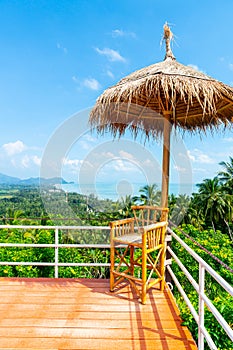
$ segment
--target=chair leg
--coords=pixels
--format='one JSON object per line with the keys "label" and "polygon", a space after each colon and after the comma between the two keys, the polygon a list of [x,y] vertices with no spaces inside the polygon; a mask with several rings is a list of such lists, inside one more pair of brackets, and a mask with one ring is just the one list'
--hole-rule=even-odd
{"label": "chair leg", "polygon": [[147,254],[146,249],[142,248],[142,285],[141,296],[141,300],[142,304],[146,304],[146,300],[147,284],[146,286],[147,278]]}
{"label": "chair leg", "polygon": [[161,254],[160,261],[160,271],[162,279],[160,283],[160,290],[163,291],[164,291],[165,283],[165,250],[163,247],[163,250]]}
{"label": "chair leg", "polygon": [[110,291],[112,292],[114,289],[114,275],[113,270],[114,272],[115,256],[115,249],[114,244],[111,244],[110,251]]}
{"label": "chair leg", "polygon": [[130,246],[130,273],[133,277],[134,273],[134,246]]}

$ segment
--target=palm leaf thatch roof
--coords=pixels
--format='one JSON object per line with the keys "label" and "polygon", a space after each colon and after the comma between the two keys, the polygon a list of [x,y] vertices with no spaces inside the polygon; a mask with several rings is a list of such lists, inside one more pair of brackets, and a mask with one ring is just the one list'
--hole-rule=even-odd
{"label": "palm leaf thatch roof", "polygon": [[222,83],[208,76],[201,72],[177,62],[170,48],[170,42],[172,35],[169,27],[165,24],[164,29],[164,38],[166,42],[166,55],[164,61],[149,66],[136,71],[122,79],[114,86],[107,89],[103,93],[97,100],[95,105],[90,114],[90,124],[95,127],[100,131],[110,130],[115,135],[124,133],[126,129],[130,129],[136,136],[139,129],[144,131],[147,136],[156,137],[162,134],[164,117],[168,117],[171,124],[179,128],[190,131],[202,131],[208,128],[212,129],[222,124],[226,126],[232,121],[233,115],[233,88]]}

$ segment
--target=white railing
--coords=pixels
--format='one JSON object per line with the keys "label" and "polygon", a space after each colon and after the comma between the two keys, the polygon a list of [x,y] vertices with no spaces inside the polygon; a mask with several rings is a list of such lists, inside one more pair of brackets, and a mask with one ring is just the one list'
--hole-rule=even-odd
{"label": "white railing", "polygon": [[205,304],[225,331],[229,338],[233,341],[233,331],[229,325],[216,308],[211,301],[205,294],[205,272],[207,272],[230,294],[233,298],[233,288],[196,253],[181,239],[169,228],[168,231],[176,241],[180,243],[181,246],[185,248],[188,253],[199,263],[199,283],[196,282],[183,264],[178,257],[170,247],[166,247],[168,251],[179,266],[194,288],[198,294],[199,301],[199,305],[198,312],[196,311],[191,302],[177,278],[172,270],[171,266],[167,266],[168,271],[183,298],[190,310],[198,326],[198,350],[204,350],[204,340],[205,338],[211,350],[217,350],[216,346],[209,334],[204,325],[205,314],[204,309]]}
{"label": "white railing", "polygon": [[[218,322],[223,328],[228,336],[233,342],[233,331],[229,325],[209,299],[204,292],[205,288],[205,272],[207,272],[233,297],[233,288],[218,274],[197,254],[181,239],[168,227],[168,232],[181,246],[185,248],[188,253],[199,263],[199,283],[196,282],[169,245],[166,249],[172,257],[177,263],[194,288],[197,292],[199,297],[199,308],[197,312],[186,294],[169,264],[170,260],[167,260],[167,269],[170,275],[191,312],[198,325],[198,350],[204,350],[204,340],[205,338],[211,350],[217,350],[217,348],[204,325],[204,319],[205,315],[204,310],[205,303]],[[89,266],[109,267],[111,263],[99,263],[95,262],[91,263],[87,263],[59,262],[59,248],[95,248],[110,249],[110,244],[95,243],[81,244],[69,244],[59,243],[59,232],[63,230],[76,231],[88,230],[95,231],[107,231],[109,236],[110,231],[108,226],[59,226],[13,225],[0,225],[0,229],[18,229],[27,230],[31,229],[50,230],[54,230],[55,238],[54,243],[48,244],[44,244],[38,243],[34,244],[30,243],[0,243],[0,247],[11,247],[54,248],[54,262],[23,262],[1,261],[0,265],[45,266],[53,266],[55,270],[55,278],[58,278],[59,274],[59,267],[64,266]]]}
{"label": "white railing", "polygon": [[98,267],[109,267],[111,263],[99,263],[95,262],[91,263],[74,263],[70,262],[66,263],[62,262],[59,262],[59,248],[103,248],[109,249],[111,244],[100,244],[96,243],[80,244],[69,244],[59,243],[59,231],[63,230],[67,230],[72,231],[72,230],[79,231],[91,230],[92,231],[96,230],[101,231],[108,231],[108,235],[110,230],[108,226],[56,226],[16,225],[0,225],[0,229],[16,229],[29,230],[33,229],[48,230],[54,230],[55,238],[55,242],[50,244],[46,244],[36,243],[37,244],[29,243],[0,243],[0,247],[4,247],[37,248],[54,248],[54,262],[25,262],[0,261],[0,265],[12,265],[19,266],[17,265],[26,266],[53,266],[55,270],[54,274],[55,278],[59,278],[59,267],[64,266],[79,266],[83,267],[85,266],[89,267],[93,266]]}

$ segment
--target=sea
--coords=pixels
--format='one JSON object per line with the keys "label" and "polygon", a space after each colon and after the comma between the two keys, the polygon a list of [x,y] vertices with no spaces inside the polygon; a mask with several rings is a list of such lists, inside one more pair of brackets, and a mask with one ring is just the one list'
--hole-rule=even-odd
{"label": "sea", "polygon": [[[98,182],[94,184],[85,184],[71,183],[59,185],[59,187],[66,192],[73,192],[88,196],[93,195],[101,199],[108,199],[114,201],[116,201],[126,197],[127,195],[134,196],[140,196],[140,191],[145,185],[145,183],[131,183],[127,181],[121,181],[117,183],[104,183]],[[169,194],[173,194],[177,196],[181,194],[190,196],[192,193],[197,192],[197,186],[194,184],[187,184],[189,183],[182,184],[174,183],[170,183],[169,188]],[[161,184],[157,184],[157,190],[161,190]]]}

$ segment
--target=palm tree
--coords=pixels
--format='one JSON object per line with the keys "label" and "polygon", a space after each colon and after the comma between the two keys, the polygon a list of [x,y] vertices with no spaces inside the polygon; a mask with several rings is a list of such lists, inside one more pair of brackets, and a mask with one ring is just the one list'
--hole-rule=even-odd
{"label": "palm tree", "polygon": [[184,223],[186,224],[190,224],[195,227],[199,229],[200,230],[202,230],[205,223],[203,215],[200,215],[200,214],[196,208],[192,205],[192,200],[190,206],[188,209],[186,214],[184,218]]}
{"label": "palm tree", "polygon": [[157,185],[156,184],[152,184],[150,185],[146,185],[139,189],[140,196],[136,199],[140,201],[142,205],[160,205],[160,197],[161,197],[160,193],[157,189]]}
{"label": "palm tree", "polygon": [[9,207],[10,208],[7,208],[5,217],[3,217],[3,220],[4,224],[18,224],[17,219],[24,218],[25,218],[25,214],[24,211],[17,209],[19,210],[15,210]]}
{"label": "palm tree", "polygon": [[196,205],[199,209],[199,213],[204,215],[207,223],[210,222],[215,232],[217,225],[223,222],[226,224],[231,216],[232,210],[232,196],[227,193],[224,189],[218,178],[214,177],[213,179],[205,179],[202,184],[198,184],[199,190],[195,197]]}
{"label": "palm tree", "polygon": [[118,202],[120,209],[118,209],[118,211],[122,216],[127,218],[131,216],[132,215],[132,211],[131,206],[135,204],[134,199],[131,195],[126,195],[125,197],[121,197],[120,201]]}
{"label": "palm tree", "polygon": [[168,198],[169,216],[170,214],[173,210],[173,209],[175,206],[177,200],[177,196],[172,193],[171,193]]}
{"label": "palm tree", "polygon": [[178,195],[180,196],[176,197],[175,203],[173,203],[172,209],[170,206],[170,220],[177,225],[179,225],[185,218],[187,214],[188,209],[190,205],[190,197],[186,195]]}
{"label": "palm tree", "polygon": [[200,230],[202,230],[205,225],[205,218],[203,213],[204,212],[200,210],[200,197],[199,193],[193,193],[190,199],[190,204],[184,219],[184,223],[186,224],[190,224],[199,229]]}
{"label": "palm tree", "polygon": [[195,196],[196,194],[194,193],[191,198],[187,195],[180,194],[179,196],[175,196],[174,194],[169,195],[169,217],[171,221],[177,225],[182,223],[186,224],[190,224],[197,228],[202,229],[203,222],[204,224],[203,218],[197,210],[197,207],[195,203]]}
{"label": "palm tree", "polygon": [[218,175],[220,179],[223,183],[228,192],[228,193],[233,194],[233,158],[229,156],[230,160],[231,161],[227,162],[223,161],[219,163],[223,168],[224,170],[219,172]]}

